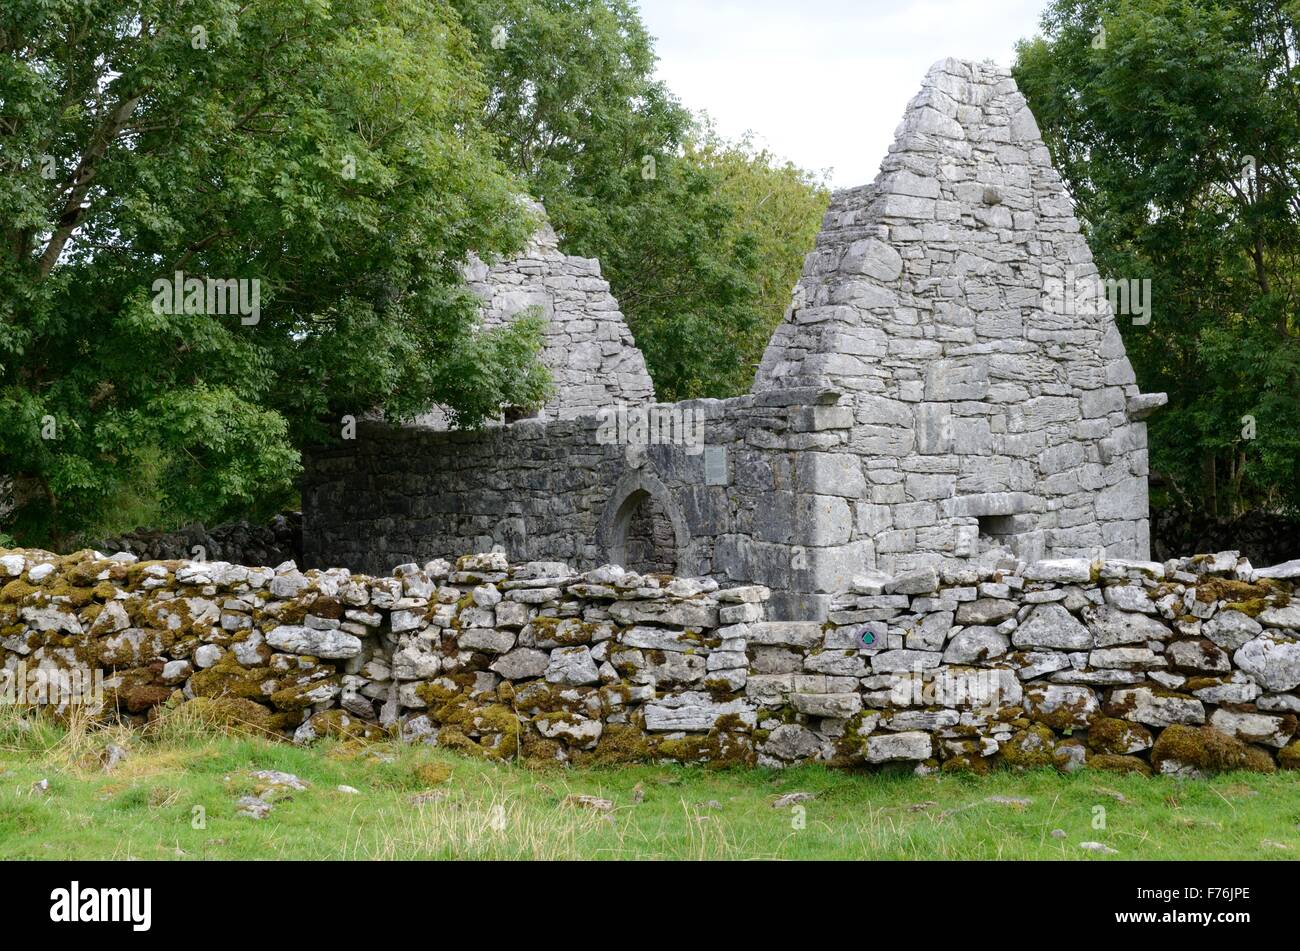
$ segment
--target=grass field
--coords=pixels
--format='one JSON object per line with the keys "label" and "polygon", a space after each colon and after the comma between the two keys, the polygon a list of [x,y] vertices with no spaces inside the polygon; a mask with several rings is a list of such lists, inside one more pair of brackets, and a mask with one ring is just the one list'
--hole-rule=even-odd
{"label": "grass field", "polygon": [[[1204,781],[1179,781],[1085,771],[1074,774],[996,772],[984,778],[840,772],[808,767],[786,771],[716,770],[660,766],[582,770],[534,769],[467,758],[427,747],[319,745],[307,749],[259,739],[214,735],[188,727],[165,728],[153,739],[117,729],[39,725],[20,729],[14,716],[0,710],[0,858],[11,859],[931,859],[1066,859],[1070,860],[1300,858],[1300,774],[1235,774]],[[253,772],[275,769],[297,775],[308,788],[270,799],[272,811],[262,820],[237,815],[237,801],[261,787]],[[815,798],[774,808],[777,798],[798,791]],[[106,771],[105,751],[114,745],[126,754]],[[1083,842],[1101,843],[1113,853],[1083,849]],[[570,797],[606,799],[593,805]]]}

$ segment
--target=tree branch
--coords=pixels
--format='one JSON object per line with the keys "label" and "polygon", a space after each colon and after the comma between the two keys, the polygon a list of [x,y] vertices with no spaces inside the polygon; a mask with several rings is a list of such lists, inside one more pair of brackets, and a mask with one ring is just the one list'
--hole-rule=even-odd
{"label": "tree branch", "polygon": [[39,261],[38,267],[40,278],[48,276],[87,209],[84,202],[97,171],[98,163],[123,127],[127,124],[144,94],[141,90],[123,100],[104,125],[97,130],[79,163],[68,198],[57,220],[57,227]]}

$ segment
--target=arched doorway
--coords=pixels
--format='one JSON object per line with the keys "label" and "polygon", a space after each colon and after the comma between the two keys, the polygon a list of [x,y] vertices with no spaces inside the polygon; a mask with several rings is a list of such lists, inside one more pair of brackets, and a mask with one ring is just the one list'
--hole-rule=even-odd
{"label": "arched doorway", "polygon": [[637,472],[627,474],[619,483],[609,501],[602,522],[602,539],[608,561],[640,573],[662,573],[688,575],[695,570],[689,550],[689,539],[684,520],[665,487],[649,473]]}
{"label": "arched doorway", "polygon": [[624,501],[619,521],[621,528],[621,565],[639,573],[658,573],[675,574],[677,570],[677,554],[673,527],[662,502],[645,490],[637,490]]}

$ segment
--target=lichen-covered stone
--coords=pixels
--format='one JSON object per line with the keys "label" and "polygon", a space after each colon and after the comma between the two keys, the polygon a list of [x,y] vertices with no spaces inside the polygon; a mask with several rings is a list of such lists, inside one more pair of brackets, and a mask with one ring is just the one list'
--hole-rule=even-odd
{"label": "lichen-covered stone", "polygon": [[1125,756],[1149,750],[1154,742],[1151,731],[1139,724],[1120,719],[1103,717],[1094,720],[1089,726],[1087,741],[1088,748],[1096,754]]}
{"label": "lichen-covered stone", "polygon": [[267,632],[266,639],[269,645],[282,651],[331,659],[344,659],[354,657],[361,653],[362,643],[358,637],[339,630],[319,630],[304,626],[280,625]]}
{"label": "lichen-covered stone", "polygon": [[1030,718],[1059,731],[1084,729],[1100,714],[1100,706],[1094,691],[1087,687],[1049,684],[1029,686],[1024,693],[1025,708]]}
{"label": "lichen-covered stone", "polygon": [[[997,556],[996,567],[919,568],[896,579],[861,573],[830,599],[828,621],[769,621],[763,591],[751,588],[734,597],[710,579],[681,579],[609,566],[578,575],[562,565],[514,565],[500,555],[402,565],[391,577],[372,577],[335,570],[253,569],[178,561],[159,564],[21,554],[3,556],[22,570],[0,589],[0,677],[11,678],[25,666],[57,672],[106,667],[102,708],[109,716],[163,730],[175,716],[238,732],[361,740],[396,735],[485,758],[589,764],[668,761],[706,765],[823,763],[839,767],[912,762],[920,771],[983,772],[998,762],[1021,768],[1100,768],[1202,775],[1229,762],[1260,770],[1295,764],[1300,697],[1292,685],[1294,638],[1219,603],[1230,596],[1285,608],[1296,589],[1290,578],[1248,582],[1236,558],[1180,559],[1162,567],[1108,560],[1085,581],[1024,581],[1021,562]],[[1130,595],[1115,596],[1116,584],[1153,597],[1161,622]],[[956,622],[962,605],[978,605],[965,614],[994,622],[964,627]],[[24,620],[23,609],[51,607],[63,614]],[[28,583],[32,564],[45,566],[38,585]]]}
{"label": "lichen-covered stone", "polygon": [[1270,632],[1261,635],[1242,645],[1235,653],[1233,659],[1236,665],[1247,673],[1267,691],[1290,691],[1300,685],[1300,641],[1276,632]]}

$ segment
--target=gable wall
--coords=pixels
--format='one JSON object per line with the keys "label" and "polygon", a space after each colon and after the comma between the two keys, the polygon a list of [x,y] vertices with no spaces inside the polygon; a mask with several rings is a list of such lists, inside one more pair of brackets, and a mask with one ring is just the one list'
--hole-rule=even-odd
{"label": "gable wall", "polygon": [[847,394],[856,425],[845,451],[859,457],[867,485],[856,510],[859,536],[873,539],[879,566],[889,570],[970,557],[1001,541],[1028,557],[1081,555],[1102,547],[1111,557],[1148,557],[1146,426],[1129,415],[1130,400],[1143,405],[1109,306],[1090,297],[1078,301],[1073,314],[1049,293],[1073,273],[1077,288],[1097,270],[1032,116],[1006,70],[948,60],[935,65],[909,108],[875,184],[836,194],[815,248],[809,255],[790,312],[768,347],[755,384],[756,393],[794,385],[831,387]]}

